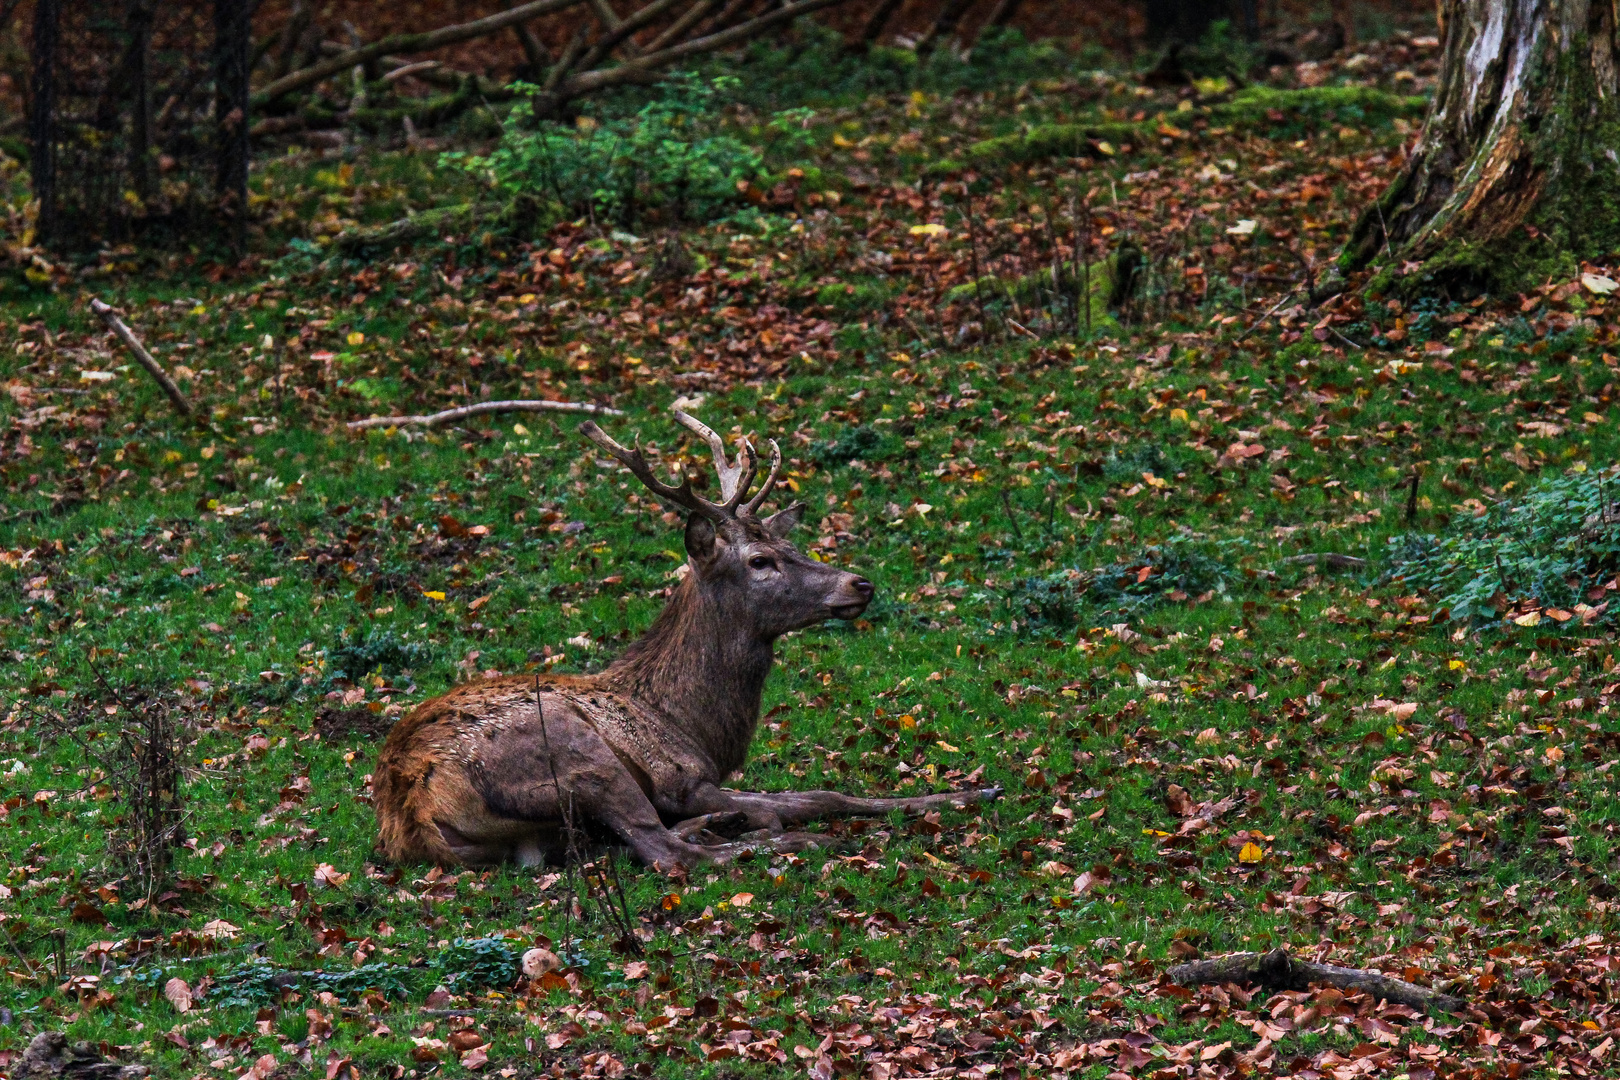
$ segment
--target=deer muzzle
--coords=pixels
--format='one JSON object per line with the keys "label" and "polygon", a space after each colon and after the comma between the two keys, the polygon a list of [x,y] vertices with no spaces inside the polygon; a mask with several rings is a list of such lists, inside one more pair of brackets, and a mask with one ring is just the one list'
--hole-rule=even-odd
{"label": "deer muzzle", "polygon": [[867,579],[853,575],[847,575],[839,584],[828,601],[833,616],[842,619],[853,619],[862,613],[870,602],[875,592],[873,584]]}

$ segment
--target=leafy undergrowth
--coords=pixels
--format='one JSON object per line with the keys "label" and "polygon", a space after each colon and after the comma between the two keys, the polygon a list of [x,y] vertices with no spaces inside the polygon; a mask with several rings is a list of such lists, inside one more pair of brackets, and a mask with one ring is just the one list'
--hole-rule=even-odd
{"label": "leafy undergrowth", "polygon": [[[1503,1075],[1604,1073],[1614,1050],[1616,646],[1607,613],[1616,317],[1602,270],[1518,297],[1411,306],[1348,298],[1314,311],[1283,294],[1324,261],[1399,157],[1398,127],[1206,131],[1116,153],[924,183],[927,160],[1073,107],[1168,113],[1184,98],[1108,77],[933,98],[878,98],[820,116],[821,188],[798,179],[722,224],[648,239],[567,222],[537,241],[480,231],[348,261],[311,238],[240,267],[100,264],[92,284],[120,305],[207,417],[184,425],[94,323],[80,292],[8,292],[2,355],[0,668],[15,693],[0,728],[4,1055],[54,1027],[175,1076],[710,1076]],[[802,542],[820,558],[863,569],[881,590],[867,617],[785,639],[743,785],[902,793],[999,782],[1008,795],[980,812],[828,824],[823,849],[667,879],[601,856],[590,874],[385,865],[374,852],[369,776],[386,725],[417,702],[482,671],[593,670],[647,626],[675,580],[679,525],[558,417],[497,418],[430,433],[344,429],[343,419],[517,395],[600,401],[627,411],[602,423],[700,471],[707,460],[666,414],[677,399],[721,431],[778,438],[790,488],[813,508]],[[167,887],[148,896],[113,859],[129,798],[101,764],[136,712],[160,696],[184,738],[183,845]],[[1431,1018],[1356,995],[1173,987],[1165,968],[1182,958],[1278,946],[1461,993],[1467,1012]],[[1072,248],[1071,195],[1099,263],[1132,242],[1146,254],[1139,292],[1089,337],[1055,295],[940,302],[949,290],[986,273],[1021,281]],[[332,214],[359,213],[370,171],[425,177],[398,153],[320,167]],[[1396,45],[1368,61],[1289,73],[1289,79],[1402,83]],[[289,164],[260,180],[268,214],[305,195]],[[1507,573],[1477,604],[1451,597],[1497,564]],[[562,967],[519,976],[516,958],[540,943]]]}

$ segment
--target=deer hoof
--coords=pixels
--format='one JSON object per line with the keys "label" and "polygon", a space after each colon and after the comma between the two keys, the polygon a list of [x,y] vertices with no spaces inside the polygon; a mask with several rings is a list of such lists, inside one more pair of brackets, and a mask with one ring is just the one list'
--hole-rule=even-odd
{"label": "deer hoof", "polygon": [[671,832],[682,839],[691,842],[707,843],[710,841],[696,840],[701,834],[707,832],[721,840],[735,836],[746,829],[748,818],[745,812],[737,811],[728,811],[708,814],[682,821],[671,828]]}

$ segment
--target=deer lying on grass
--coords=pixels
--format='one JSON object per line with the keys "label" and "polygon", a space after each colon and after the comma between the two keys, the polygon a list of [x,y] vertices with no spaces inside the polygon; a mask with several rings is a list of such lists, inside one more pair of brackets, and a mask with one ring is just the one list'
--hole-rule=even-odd
{"label": "deer lying on grass", "polygon": [[[743,764],[756,727],[776,637],[833,618],[855,618],[869,605],[874,586],[860,576],[808,559],[785,539],[805,509],[798,503],[762,519],[757,513],[776,482],[782,455],[773,440],[770,474],[752,498],[747,498],[759,459],[746,440],[732,463],[718,434],[677,409],[674,417],[709,443],[720,477],[719,503],[658,480],[638,449],[626,449],[591,422],[581,432],[621,462],[653,493],[688,512],[684,541],[690,570],[650,630],[599,675],[506,676],[464,685],[417,707],[390,731],[376,770],[375,799],[382,848],[391,859],[451,864],[538,863],[561,852],[575,821],[588,831],[617,835],[643,863],[666,871],[707,860],[723,862],[757,846],[778,851],[800,850],[814,842],[810,834],[785,832],[786,827],[826,816],[924,811],[998,796],[996,788],[904,798],[864,798],[828,791],[765,793],[724,789],[721,782]],[[763,839],[701,844],[696,837],[751,829]]]}

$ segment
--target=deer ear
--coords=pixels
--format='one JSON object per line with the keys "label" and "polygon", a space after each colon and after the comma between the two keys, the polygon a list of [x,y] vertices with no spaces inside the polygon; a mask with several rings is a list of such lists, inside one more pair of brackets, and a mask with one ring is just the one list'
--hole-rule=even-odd
{"label": "deer ear", "polygon": [[712,560],[716,553],[717,541],[717,534],[713,523],[701,515],[694,513],[688,518],[684,538],[685,548],[689,556],[697,563],[704,564]]}
{"label": "deer ear", "polygon": [[765,519],[761,524],[770,536],[779,540],[785,538],[800,522],[806,508],[805,503],[795,503]]}

